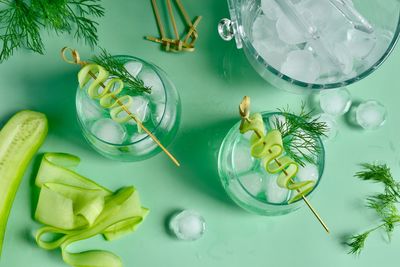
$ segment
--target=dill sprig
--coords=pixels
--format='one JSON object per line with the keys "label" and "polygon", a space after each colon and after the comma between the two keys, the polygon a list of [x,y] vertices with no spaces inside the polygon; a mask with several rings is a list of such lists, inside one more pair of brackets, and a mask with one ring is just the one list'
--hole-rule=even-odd
{"label": "dill sprig", "polygon": [[105,68],[110,74],[119,78],[123,81],[126,89],[130,90],[131,93],[151,93],[151,87],[144,85],[144,82],[140,79],[130,74],[126,69],[123,62],[119,58],[114,57],[110,54],[103,48],[102,51],[98,56],[94,56],[91,61],[96,64],[97,64]]}
{"label": "dill sprig", "polygon": [[371,181],[377,183],[381,183],[384,187],[384,192],[373,195],[367,198],[367,207],[374,210],[380,218],[381,223],[377,226],[357,235],[352,236],[347,244],[350,248],[349,254],[360,254],[365,244],[365,242],[369,234],[379,229],[383,229],[387,235],[389,242],[396,225],[400,223],[400,215],[396,205],[400,200],[400,183],[395,181],[388,166],[384,164],[380,165],[374,164],[362,164],[363,170],[356,173],[355,177],[365,181]]}
{"label": "dill sprig", "polygon": [[316,159],[322,149],[316,141],[320,136],[325,136],[328,129],[326,123],[318,121],[318,118],[312,118],[312,111],[306,111],[305,103],[302,103],[301,110],[296,116],[287,108],[283,109],[279,109],[285,119],[281,120],[277,116],[275,122],[276,127],[281,133],[283,138],[290,138],[290,140],[284,143],[284,148],[289,157],[290,157],[295,161],[302,166],[304,166],[306,162],[316,164]]}
{"label": "dill sprig", "polygon": [[4,0],[0,0],[0,62],[9,58],[18,48],[25,48],[41,54],[44,54],[44,45],[42,41],[41,32],[42,29],[52,30],[59,34],[65,33],[72,34],[78,40],[82,40],[87,44],[93,47],[97,42],[98,38],[97,33],[97,22],[93,21],[90,17],[100,17],[104,15],[104,10],[99,3],[101,0]]}

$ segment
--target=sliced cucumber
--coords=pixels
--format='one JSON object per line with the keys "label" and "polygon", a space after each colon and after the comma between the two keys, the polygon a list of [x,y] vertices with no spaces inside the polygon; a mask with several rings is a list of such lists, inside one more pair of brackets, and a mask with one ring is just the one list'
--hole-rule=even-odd
{"label": "sliced cucumber", "polygon": [[9,214],[15,195],[28,164],[43,142],[47,134],[48,128],[47,120],[45,115],[41,113],[26,110],[17,113],[7,122],[0,132],[0,256],[6,227]]}

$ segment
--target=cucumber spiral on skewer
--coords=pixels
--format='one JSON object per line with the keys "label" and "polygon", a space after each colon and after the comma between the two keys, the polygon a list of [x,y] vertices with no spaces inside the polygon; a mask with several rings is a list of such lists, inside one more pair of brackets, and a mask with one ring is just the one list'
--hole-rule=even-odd
{"label": "cucumber spiral on skewer", "polygon": [[[130,115],[129,116],[123,108],[129,109],[132,105],[133,101],[131,96],[127,95],[118,96],[121,92],[123,90],[124,84],[122,80],[118,78],[112,78],[106,70],[102,66],[95,64],[87,64],[82,68],[78,74],[78,79],[80,88],[84,89],[87,85],[87,93],[90,98],[94,99],[98,99],[101,106],[110,110],[110,118],[119,123],[124,123],[132,119]],[[104,85],[104,88],[101,86]]]}
{"label": "cucumber spiral on skewer", "polygon": [[300,182],[294,181],[299,168],[299,164],[289,157],[284,155],[283,141],[281,134],[278,130],[274,130],[270,131],[266,134],[263,120],[261,114],[255,113],[248,117],[249,118],[242,123],[240,130],[241,134],[251,131],[255,131],[250,141],[251,143],[250,153],[254,158],[261,159],[262,165],[268,173],[275,174],[279,173],[277,181],[278,186],[290,190],[296,190],[297,194],[288,201],[289,204],[298,200],[309,193],[314,188],[315,182],[310,180]]}

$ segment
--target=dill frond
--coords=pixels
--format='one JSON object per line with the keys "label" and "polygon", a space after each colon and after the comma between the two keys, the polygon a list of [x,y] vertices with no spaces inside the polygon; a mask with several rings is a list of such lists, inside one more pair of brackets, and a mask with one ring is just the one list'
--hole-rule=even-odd
{"label": "dill frond", "polygon": [[99,65],[105,68],[110,74],[119,78],[124,82],[125,87],[133,93],[151,93],[151,87],[145,86],[143,81],[140,79],[131,75],[125,68],[123,63],[117,58],[113,57],[103,48],[102,51],[98,56],[94,56],[91,61],[94,63]]}
{"label": "dill frond", "polygon": [[18,49],[25,48],[41,54],[44,54],[44,45],[42,41],[41,32],[42,29],[52,30],[57,34],[67,33],[72,35],[78,40],[82,40],[87,44],[91,46],[95,46],[98,40],[97,31],[97,23],[90,18],[95,17],[100,17],[104,15],[104,10],[99,3],[101,0],[32,0],[28,1],[20,0],[0,0],[0,62],[9,58]]}
{"label": "dill frond", "polygon": [[305,162],[316,164],[316,159],[321,150],[320,146],[316,140],[320,137],[325,135],[328,130],[327,125],[323,122],[318,121],[318,118],[312,118],[312,111],[307,111],[304,102],[299,113],[295,115],[288,108],[279,110],[286,119],[282,121],[276,118],[275,124],[277,129],[281,132],[282,138],[290,139],[286,142],[284,142],[284,148],[289,157],[304,167]]}

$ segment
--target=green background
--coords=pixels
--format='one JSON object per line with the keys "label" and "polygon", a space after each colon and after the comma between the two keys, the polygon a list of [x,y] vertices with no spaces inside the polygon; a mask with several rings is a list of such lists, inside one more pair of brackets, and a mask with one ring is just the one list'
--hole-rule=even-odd
{"label": "green background", "polygon": [[[158,45],[143,40],[143,35],[157,35],[157,30],[149,1],[104,1],[106,16],[99,21],[99,45],[112,53],[133,55],[155,63],[167,72],[179,91],[183,106],[182,123],[177,137],[169,148],[182,164],[180,168],[175,167],[163,153],[143,162],[131,163],[114,162],[104,158],[92,150],[81,135],[76,119],[74,97],[77,84],[76,77],[78,69],[60,60],[59,51],[65,45],[76,47],[85,59],[94,53],[68,36],[45,35],[46,52],[43,57],[20,49],[12,58],[0,65],[0,114],[3,122],[20,109],[31,109],[47,113],[50,125],[50,132],[41,152],[50,151],[69,152],[80,156],[82,160],[79,172],[113,189],[132,184],[139,189],[144,205],[151,209],[150,215],[137,232],[114,242],[104,242],[100,236],[73,246],[77,251],[92,248],[100,248],[112,250],[122,257],[125,266],[294,266],[357,266],[396,265],[400,248],[400,236],[395,234],[391,244],[385,243],[383,235],[375,234],[367,241],[366,248],[360,257],[349,255],[343,241],[346,236],[365,229],[376,223],[375,215],[364,207],[363,199],[372,192],[380,190],[379,186],[356,180],[353,176],[361,162],[381,161],[390,164],[395,175],[400,175],[399,100],[398,74],[400,50],[396,49],[382,67],[367,78],[349,87],[355,101],[373,99],[381,101],[387,108],[389,116],[386,125],[377,131],[367,132],[348,126],[344,118],[339,119],[340,132],[335,140],[327,144],[326,170],[317,194],[311,200],[332,230],[330,235],[326,234],[307,208],[282,217],[261,217],[247,213],[236,206],[223,191],[218,178],[216,157],[223,137],[238,119],[237,106],[243,95],[252,96],[254,111],[272,110],[289,105],[296,110],[307,96],[295,95],[273,88],[257,75],[246,60],[242,51],[236,49],[234,42],[223,42],[218,36],[216,28],[219,19],[228,15],[226,0],[183,1],[190,15],[204,15],[199,28],[200,36],[194,53],[171,54],[161,51]],[[46,251],[37,247],[31,236],[40,225],[32,220],[33,171],[40,158],[36,158],[23,179],[10,215],[0,267],[22,267],[65,266],[58,251]],[[169,215],[176,210],[188,208],[199,211],[208,222],[204,238],[194,242],[181,242],[168,235],[165,225]]]}

